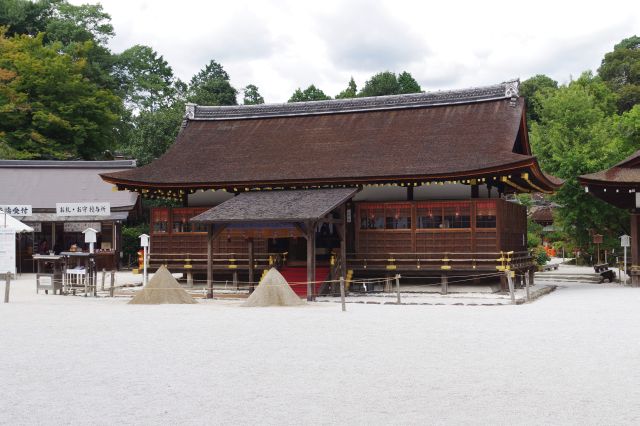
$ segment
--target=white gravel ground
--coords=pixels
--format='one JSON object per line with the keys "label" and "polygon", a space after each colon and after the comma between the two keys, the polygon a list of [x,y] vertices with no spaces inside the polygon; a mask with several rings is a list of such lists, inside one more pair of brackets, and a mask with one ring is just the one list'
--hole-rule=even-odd
{"label": "white gravel ground", "polygon": [[339,304],[322,303],[296,308],[240,308],[237,301],[201,302],[197,305],[148,306],[126,305],[126,300],[36,295],[34,280],[27,276],[12,285],[12,303],[0,305],[0,424],[34,424],[539,424],[639,424],[640,416],[640,289],[588,284],[566,285],[530,304],[515,306],[404,306],[348,304],[348,312],[342,314]]}

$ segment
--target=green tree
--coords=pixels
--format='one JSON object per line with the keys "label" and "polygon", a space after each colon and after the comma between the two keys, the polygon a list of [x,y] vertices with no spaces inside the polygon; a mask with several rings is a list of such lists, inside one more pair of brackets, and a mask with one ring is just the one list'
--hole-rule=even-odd
{"label": "green tree", "polygon": [[177,101],[174,105],[160,108],[156,110],[145,110],[140,112],[137,116],[133,118],[133,127],[130,142],[123,147],[123,151],[137,159],[140,164],[146,164],[162,155],[174,142],[178,134],[184,115],[184,103]]}
{"label": "green tree", "polygon": [[334,98],[339,99],[355,98],[357,95],[357,86],[352,76],[351,78],[346,89],[341,92]]}
{"label": "green tree", "polygon": [[104,150],[113,147],[116,135],[115,131],[122,105],[121,100],[108,90],[103,89],[85,77],[87,62],[83,55],[91,46],[91,41],[77,47],[74,56],[62,52],[62,43],[43,44],[43,33],[35,37],[24,35],[7,38],[1,29],[0,36],[0,68],[4,77],[0,80],[0,131],[3,135],[4,146],[24,157],[69,159],[76,158],[92,159],[100,156]]}
{"label": "green tree", "polygon": [[401,87],[394,72],[385,71],[380,73],[376,74],[366,81],[358,96],[362,97],[377,96],[391,95],[400,93]]}
{"label": "green tree", "polygon": [[298,102],[313,101],[328,100],[332,98],[326,95],[321,89],[317,88],[313,84],[303,91],[299,88],[296,90],[288,101],[289,102]]}
{"label": "green tree", "polygon": [[537,112],[537,99],[536,97],[538,94],[545,95],[547,91],[557,90],[558,86],[558,82],[543,74],[538,74],[520,83],[520,89],[519,87],[520,94],[525,100],[527,120],[529,124],[534,121],[539,121],[539,116]]}
{"label": "green tree", "polygon": [[640,103],[640,37],[636,36],[632,36],[615,45],[613,51],[606,54],[598,71],[599,74],[612,90],[619,95],[618,104],[618,110],[622,112],[630,110],[635,105]]}
{"label": "green tree", "polygon": [[403,94],[416,93],[423,92],[419,84],[413,77],[409,72],[404,71],[400,74],[399,74],[397,79],[399,87],[399,94]]}
{"label": "green tree", "polygon": [[0,4],[0,26],[7,27],[6,35],[10,37],[15,35],[24,34],[28,34],[34,36],[41,32],[45,31],[47,23],[54,11],[55,2],[51,0],[30,1],[26,0],[3,0]]}
{"label": "green tree", "polygon": [[611,114],[611,93],[600,79],[585,72],[579,79],[554,91],[546,91],[536,95],[538,101],[537,108],[539,122],[533,121],[531,127],[531,144],[545,171],[565,179],[565,183],[554,197],[559,206],[558,222],[567,233],[573,235],[579,247],[587,247],[589,242],[589,233],[592,229],[602,233],[617,233],[626,226],[626,213],[619,210],[585,193],[576,180],[579,175],[594,172],[609,167],[630,154],[634,150],[628,147],[620,133],[619,120],[615,114]]}
{"label": "green tree", "polygon": [[232,87],[229,81],[229,76],[222,66],[212,59],[203,69],[193,76],[190,82],[187,97],[188,101],[201,105],[236,105],[237,101],[236,97],[238,93],[236,89]]}
{"label": "green tree", "polygon": [[248,84],[243,90],[244,95],[243,100],[243,105],[249,105],[264,104],[264,98],[260,95],[258,87],[252,84]]}
{"label": "green tree", "polygon": [[176,93],[173,72],[169,64],[150,47],[141,45],[136,45],[117,55],[115,73],[121,89],[125,103],[130,110],[155,110],[162,107],[166,107],[171,104]]}

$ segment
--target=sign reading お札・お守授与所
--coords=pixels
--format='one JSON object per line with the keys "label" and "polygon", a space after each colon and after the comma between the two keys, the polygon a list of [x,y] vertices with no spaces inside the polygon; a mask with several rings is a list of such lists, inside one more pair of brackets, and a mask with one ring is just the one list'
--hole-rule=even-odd
{"label": "sign reading \u304a\u672d\u30fb\u304a\u5b88\u6388\u4e0e\u6240", "polygon": [[78,203],[56,203],[56,214],[59,216],[108,216],[111,214],[110,209],[110,202],[80,202]]}
{"label": "sign reading \u304a\u672d\u30fb\u304a\u5b88\u6388\u4e0e\u6240", "polygon": [[13,216],[32,216],[32,205],[24,205],[4,204],[0,204],[0,209],[1,211]]}

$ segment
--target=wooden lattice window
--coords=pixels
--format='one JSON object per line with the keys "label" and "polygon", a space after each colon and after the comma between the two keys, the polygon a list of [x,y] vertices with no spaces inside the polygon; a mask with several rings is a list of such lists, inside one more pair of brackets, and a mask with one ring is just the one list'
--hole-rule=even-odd
{"label": "wooden lattice window", "polygon": [[469,228],[471,227],[471,207],[469,203],[457,203],[453,202],[451,203],[445,203],[443,207],[443,228],[450,228],[454,229]]}
{"label": "wooden lattice window", "polygon": [[383,204],[369,204],[371,205],[361,206],[359,211],[360,217],[360,229],[385,229],[385,210]]}
{"label": "wooden lattice window", "polygon": [[476,228],[496,228],[497,224],[496,217],[496,203],[494,201],[476,202]]}
{"label": "wooden lattice window", "polygon": [[442,228],[443,216],[442,205],[437,203],[431,203],[429,204],[419,204],[417,207],[416,214],[417,228],[424,229],[438,229]]}
{"label": "wooden lattice window", "polygon": [[169,212],[170,212],[168,208],[154,208],[151,212],[151,232],[154,234],[168,233],[169,216]]}
{"label": "wooden lattice window", "polygon": [[411,206],[404,204],[386,204],[385,207],[385,229],[411,229]]}

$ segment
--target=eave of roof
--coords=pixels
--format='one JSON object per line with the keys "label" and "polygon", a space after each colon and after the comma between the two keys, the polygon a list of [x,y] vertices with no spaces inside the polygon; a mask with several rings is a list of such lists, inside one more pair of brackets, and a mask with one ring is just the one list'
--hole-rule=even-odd
{"label": "eave of roof", "polygon": [[51,160],[0,160],[0,168],[46,168],[69,169],[120,169],[135,168],[137,165],[135,160],[120,160],[98,161],[73,161]]}

